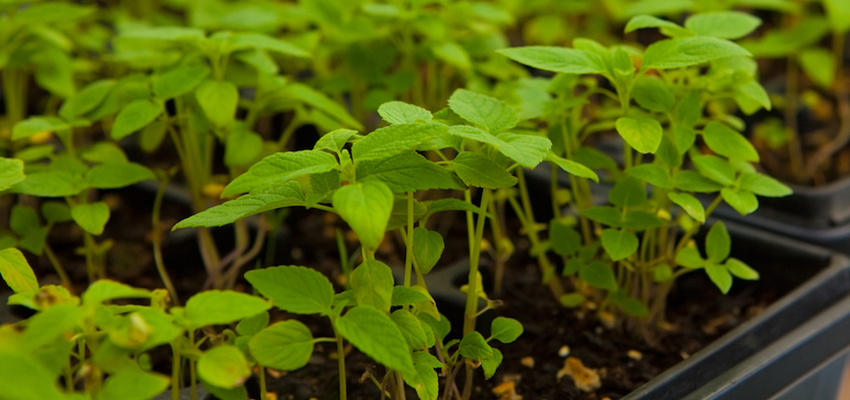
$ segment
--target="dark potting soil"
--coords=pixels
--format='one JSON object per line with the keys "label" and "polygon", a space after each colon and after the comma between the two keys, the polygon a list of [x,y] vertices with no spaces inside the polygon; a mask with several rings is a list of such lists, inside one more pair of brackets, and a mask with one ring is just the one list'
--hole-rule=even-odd
{"label": "dark potting soil", "polygon": [[[659,333],[652,345],[630,333],[604,328],[592,312],[583,313],[560,306],[542,283],[538,266],[529,260],[511,259],[508,264],[504,293],[490,296],[503,301],[503,306],[487,313],[492,317],[501,316],[516,318],[524,325],[524,334],[513,344],[492,343],[503,353],[504,361],[490,381],[477,369],[473,399],[527,399],[618,399],[695,352],[745,320],[755,315],[790,288],[762,291],[770,277],[763,274],[761,282],[751,283],[736,280],[729,295],[723,296],[700,271],[681,277],[669,298],[667,317],[670,329]],[[110,277],[132,285],[151,288],[162,287],[149,254],[150,204],[139,194],[118,193],[119,198],[106,232],[117,243],[108,260]],[[341,289],[339,259],[334,227],[345,228],[345,224],[330,215],[314,210],[295,209],[287,219],[288,232],[282,234],[275,257],[275,265],[299,264],[312,267],[326,274]],[[339,398],[336,345],[332,343],[318,343],[308,365],[297,371],[267,374],[267,388],[281,399],[335,399]],[[169,236],[164,243],[165,262],[183,301],[199,289],[206,275],[197,253],[195,240],[174,240],[179,236]],[[380,391],[369,375],[380,381],[385,372],[382,367],[349,345],[346,359],[348,399],[380,399]],[[432,227],[446,237],[447,248],[438,269],[466,255],[461,214],[434,223]],[[602,387],[589,393],[579,390],[569,376],[557,377],[566,360],[565,356],[577,358],[586,366],[599,372]],[[62,253],[72,277],[83,287],[86,280],[84,267],[70,249],[82,242],[69,233]],[[273,312],[272,321],[296,317],[309,326],[315,337],[331,337],[332,330],[327,319]],[[379,250],[378,258],[390,264],[401,264],[402,245],[396,234],[390,234]],[[187,215],[184,206],[169,205],[164,218],[164,230]],[[169,351],[157,349],[152,356],[158,371],[170,374]],[[512,381],[517,396],[493,394],[493,388]],[[349,254],[357,251],[355,237],[345,235]],[[523,240],[517,239],[517,255],[527,250]],[[41,263],[37,275],[50,274],[50,267]],[[236,290],[250,290],[242,281]],[[457,385],[462,386],[464,372],[460,372]],[[460,329],[461,321],[453,321],[453,329]],[[228,228],[220,230],[226,242]],[[488,260],[483,265],[486,280]],[[408,388],[409,398],[415,398],[413,391]]]}

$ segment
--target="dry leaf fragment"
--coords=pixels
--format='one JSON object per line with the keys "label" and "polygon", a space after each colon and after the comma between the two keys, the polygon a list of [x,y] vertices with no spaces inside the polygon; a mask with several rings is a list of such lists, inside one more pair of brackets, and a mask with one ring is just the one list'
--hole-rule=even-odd
{"label": "dry leaf fragment", "polygon": [[641,360],[643,356],[641,352],[637,350],[632,349],[627,351],[627,356],[631,359],[637,361]]}
{"label": "dry leaf fragment", "polygon": [[523,357],[520,361],[522,365],[527,367],[529,368],[533,368],[535,364],[535,359],[530,356],[526,356],[528,357]]}
{"label": "dry leaf fragment", "polygon": [[559,349],[558,354],[561,357],[565,357],[570,354],[570,350],[569,346],[565,345]]}
{"label": "dry leaf fragment", "polygon": [[595,369],[584,366],[581,360],[575,357],[568,357],[565,361],[564,367],[556,373],[559,380],[562,376],[567,375],[571,377],[578,389],[587,392],[591,392],[601,387],[601,383],[599,375]]}
{"label": "dry leaf fragment", "polygon": [[493,388],[492,391],[494,395],[499,396],[499,400],[522,400],[522,396],[516,393],[515,381],[511,380],[506,380],[506,381]]}

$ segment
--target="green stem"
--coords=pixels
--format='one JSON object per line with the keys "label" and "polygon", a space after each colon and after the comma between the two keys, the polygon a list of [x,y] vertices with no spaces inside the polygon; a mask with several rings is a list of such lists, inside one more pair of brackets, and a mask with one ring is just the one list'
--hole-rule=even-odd
{"label": "green stem", "polygon": [[260,400],[268,400],[265,369],[262,365],[259,365],[259,370],[258,377],[259,375],[260,395]]}
{"label": "green stem", "polygon": [[[533,211],[523,170],[521,168],[517,173],[519,191],[522,204],[521,212],[525,214],[526,225],[524,227],[527,237],[531,243],[531,249],[540,249],[540,241],[538,235],[538,229],[534,218]],[[556,299],[560,299],[564,294],[564,290],[560,281],[556,276],[553,266],[545,254],[539,253],[537,256],[543,278],[543,282],[549,286],[550,290]]]}
{"label": "green stem", "polygon": [[50,263],[53,267],[60,279],[62,286],[68,289],[71,289],[71,283],[66,271],[64,269],[49,244],[45,243],[43,248],[44,252]]}
{"label": "green stem", "polygon": [[413,215],[414,201],[413,196],[413,192],[407,192],[407,228],[405,265],[404,274],[404,286],[409,287],[411,283],[411,273],[413,261],[413,241],[414,233],[413,222],[414,224]]}
{"label": "green stem", "polygon": [[162,237],[160,222],[161,207],[166,187],[169,180],[167,173],[163,173],[159,188],[155,197],[152,214],[152,243],[154,255],[154,260],[156,268],[163,282],[171,297],[173,304],[180,306],[178,294],[169,276],[164,264],[161,247]]}
{"label": "green stem", "polygon": [[341,334],[337,330],[334,324],[334,331],[336,339],[338,358],[339,390],[339,396],[340,400],[347,400],[346,376],[345,357],[345,351],[344,347],[343,338]]}
{"label": "green stem", "polygon": [[181,355],[179,350],[173,342],[171,345],[172,351],[172,363],[171,386],[171,400],[179,400],[180,390],[180,381],[181,359]]}
{"label": "green stem", "polygon": [[[465,314],[463,330],[464,337],[475,330],[476,317],[478,310],[478,298],[477,293],[479,289],[477,286],[478,281],[480,254],[480,247],[486,219],[486,215],[492,192],[490,189],[482,189],[482,196],[480,206],[480,211],[472,240],[472,247],[470,250],[470,260]],[[463,398],[470,398],[472,392],[473,376],[473,370],[471,366],[467,366],[466,371],[466,379],[464,387]]]}

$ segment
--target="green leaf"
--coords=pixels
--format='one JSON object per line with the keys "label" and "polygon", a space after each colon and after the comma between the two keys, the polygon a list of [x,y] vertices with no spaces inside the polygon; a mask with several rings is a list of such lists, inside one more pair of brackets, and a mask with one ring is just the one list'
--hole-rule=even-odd
{"label": "green leaf", "polygon": [[609,206],[594,206],[583,210],[579,213],[583,216],[591,220],[613,227],[618,227],[622,225],[622,214],[617,208]]}
{"label": "green leaf", "polygon": [[[60,3],[48,2],[46,3],[39,3],[27,4],[27,7],[19,9],[14,15],[14,21],[20,24],[26,25],[31,24],[43,24],[48,25],[60,22],[67,22],[79,19],[95,13],[98,7],[92,6],[84,6],[72,3]],[[6,4],[14,4],[7,1]]]}
{"label": "green leaf", "polygon": [[393,286],[392,305],[395,306],[412,305],[419,302],[426,301],[431,301],[430,298],[420,286],[413,286],[409,287],[401,286]]}
{"label": "green leaf", "polygon": [[151,298],[151,292],[145,289],[137,288],[115,281],[105,279],[101,279],[91,284],[82,295],[83,304],[90,305],[98,304],[117,299],[140,298]]}
{"label": "green leaf", "polygon": [[108,189],[125,187],[143,181],[156,179],[156,177],[149,169],[142,165],[134,163],[108,163],[104,164],[95,165],[84,174],[84,178],[91,188]]}
{"label": "green leaf", "polygon": [[732,276],[728,270],[722,265],[711,262],[707,262],[705,266],[705,270],[710,279],[720,290],[723,294],[727,294],[732,285]]}
{"label": "green leaf", "polygon": [[493,356],[489,358],[483,359],[481,361],[481,365],[484,373],[485,379],[490,379],[494,375],[497,368],[503,361],[503,356],[501,352],[497,349],[493,347]]}
{"label": "green leaf", "polygon": [[696,248],[690,247],[685,247],[678,253],[675,260],[677,264],[685,267],[693,269],[702,268],[705,264],[705,260],[701,256],[699,252]]}
{"label": "green leaf", "polygon": [[229,44],[233,50],[248,48],[255,48],[272,51],[282,54],[302,58],[311,58],[310,53],[299,47],[286,41],[264,34],[252,32],[241,32],[233,34],[230,38]]}
{"label": "green leaf", "polygon": [[549,225],[549,239],[551,243],[552,250],[558,255],[567,256],[574,254],[577,252],[581,245],[581,236],[573,227],[560,220],[552,220]]}
{"label": "green leaf", "polygon": [[673,184],[675,188],[681,190],[689,192],[710,193],[720,191],[724,186],[706,177],[695,171],[682,170],[677,172],[674,177]]}
{"label": "green leaf", "polygon": [[742,161],[759,162],[759,156],[756,150],[746,137],[722,123],[716,121],[712,121],[705,125],[703,132],[703,138],[710,149],[716,153],[727,158],[731,161]]}
{"label": "green leaf", "polygon": [[356,176],[357,182],[379,181],[384,183],[395,193],[399,194],[421,190],[438,189],[453,189],[462,190],[466,188],[450,170],[428,160],[420,154],[414,151],[405,151],[394,156],[380,159],[371,159],[358,163],[356,170]]}
{"label": "green leaf", "polygon": [[720,263],[729,256],[731,249],[731,240],[728,232],[725,226],[722,222],[716,222],[710,229],[706,238],[706,253],[709,261],[716,263]]}
{"label": "green leaf", "polygon": [[848,9],[847,4],[841,0],[824,0],[823,4],[831,26],[832,26],[833,30],[840,34],[843,34],[850,30],[850,9]]}
{"label": "green leaf", "polygon": [[192,227],[204,227],[221,226],[255,214],[276,209],[307,204],[298,182],[290,181],[275,188],[251,193],[238,198],[210,208],[187,218],[174,225],[173,230]]}
{"label": "green leaf", "polygon": [[665,168],[656,164],[644,164],[628,168],[625,172],[629,175],[659,188],[669,189],[673,187],[673,179]]}
{"label": "green leaf", "polygon": [[631,255],[637,250],[639,242],[636,236],[632,233],[622,230],[608,228],[602,232],[601,239],[602,245],[613,261],[618,261]]}
{"label": "green leaf", "polygon": [[25,179],[24,170],[24,162],[18,159],[15,159],[0,157],[0,191],[3,191],[9,188],[13,185]]}
{"label": "green leaf", "polygon": [[507,344],[515,341],[523,332],[523,327],[521,323],[515,319],[503,317],[496,317],[491,324],[491,338]]}
{"label": "green leaf", "polygon": [[339,154],[343,149],[346,144],[353,136],[357,135],[357,131],[346,129],[337,129],[325,134],[317,140],[312,150],[330,150]]}
{"label": "green leaf", "polygon": [[56,376],[47,369],[43,364],[39,363],[29,354],[6,348],[0,352],[0,374],[6,382],[14,382],[14,384],[7,384],[3,391],[4,398],[20,400],[62,399],[66,397],[56,384]]}
{"label": "green leaf", "polygon": [[201,378],[212,385],[223,388],[230,389],[240,386],[244,383],[251,374],[248,362],[243,354],[237,347],[230,345],[219,345],[202,353],[197,362],[198,373]]}
{"label": "green leaf", "polygon": [[726,57],[739,56],[752,56],[749,52],[733,42],[723,39],[707,36],[697,36],[691,37],[662,40],[651,45],[645,50],[642,66],[642,70],[655,69],[667,69],[687,67]]}
{"label": "green leaf", "polygon": [[759,173],[747,172],[742,172],[740,179],[740,188],[746,190],[750,191],[759,196],[772,197],[782,197],[787,196],[793,193],[792,189],[786,185],[771,177]]}
{"label": "green leaf", "polygon": [[51,132],[62,131],[70,129],[70,125],[61,119],[54,117],[40,117],[31,117],[15,124],[11,136],[12,140],[17,140],[27,138],[43,132]]}
{"label": "green leaf", "polygon": [[201,29],[175,26],[165,26],[161,27],[140,27],[126,32],[122,32],[120,38],[126,38],[141,39],[163,41],[190,41],[199,40],[204,38],[204,33]]}
{"label": "green leaf", "polygon": [[734,184],[735,176],[735,171],[731,165],[727,161],[712,155],[701,155],[691,157],[693,163],[701,175],[725,186],[731,186]]}
{"label": "green leaf", "polygon": [[761,25],[761,20],[753,15],[737,11],[725,11],[721,12],[716,12],[696,14],[687,19],[684,26],[698,35],[711,36],[726,39],[738,39],[748,35]]}
{"label": "green leaf", "polygon": [[616,122],[616,130],[625,141],[630,146],[637,151],[644,154],[649,153],[654,153],[659,147],[663,133],[662,127],[657,120],[645,117],[638,117],[634,118],[628,117],[619,117]]}
{"label": "green leaf", "polygon": [[23,254],[18,250],[14,248],[7,248],[0,250],[0,273],[8,286],[16,293],[34,292],[39,289],[38,282],[32,269]]}
{"label": "green leaf", "polygon": [[365,182],[342,187],[334,193],[332,201],[333,208],[337,211],[341,218],[347,222],[355,232],[363,245],[370,249],[375,249],[381,242],[391,214],[393,205],[393,194],[387,185],[379,182]]}
{"label": "green leaf", "polygon": [[726,260],[724,265],[727,270],[733,275],[741,279],[750,280],[758,280],[760,277],[758,272],[743,262],[735,258],[730,258]]}
{"label": "green leaf", "polygon": [[404,379],[406,383],[415,389],[420,400],[437,400],[439,393],[439,379],[435,368],[444,368],[443,364],[435,357],[426,351],[418,351],[413,353],[413,360],[416,371],[416,375],[404,375]]}
{"label": "green leaf", "polygon": [[804,72],[817,84],[825,88],[830,87],[835,80],[836,68],[836,62],[833,53],[826,49],[819,47],[805,49],[797,54],[797,59]]}
{"label": "green leaf", "polygon": [[493,189],[511,187],[515,185],[517,181],[515,177],[508,172],[494,161],[482,155],[471,152],[461,152],[451,163],[452,168],[464,183],[470,186]]}
{"label": "green leaf", "polygon": [[675,99],[673,93],[668,85],[662,80],[658,78],[650,76],[643,76],[636,80],[632,88],[631,95],[640,106],[651,111],[666,113],[672,111],[675,103]]}
{"label": "green leaf", "polygon": [[431,50],[437,58],[463,71],[470,71],[472,62],[469,54],[462,46],[457,43],[452,41],[448,41],[431,47]]}
{"label": "green leaf", "polygon": [[237,87],[232,83],[228,81],[224,81],[206,80],[198,86],[195,92],[196,99],[208,120],[218,127],[222,127],[226,126],[234,120],[235,115],[237,108],[239,96]]}
{"label": "green leaf", "polygon": [[236,330],[239,335],[246,336],[251,336],[255,335],[260,331],[268,326],[269,320],[269,312],[263,312],[247,318],[240,321],[236,326]]}
{"label": "green leaf", "polygon": [[627,176],[617,181],[613,188],[609,191],[608,196],[609,201],[613,204],[620,207],[630,207],[642,205],[647,200],[647,194],[645,184],[640,180],[633,177]]}
{"label": "green leaf", "polygon": [[408,346],[401,332],[394,322],[386,314],[371,307],[357,305],[337,320],[337,328],[343,337],[368,356],[388,368],[400,371],[404,374],[412,374],[416,373]]}
{"label": "green leaf", "polygon": [[631,210],[626,213],[623,219],[623,227],[625,228],[637,230],[643,230],[661,227],[665,224],[661,219],[655,215],[645,211],[635,210]]}
{"label": "green leaf", "polygon": [[76,223],[87,232],[96,235],[101,235],[110,215],[109,207],[103,202],[97,202],[93,203],[84,203],[75,205],[71,209],[71,216]]}
{"label": "green leaf", "polygon": [[747,190],[735,188],[723,188],[721,191],[722,198],[732,207],[742,215],[746,215],[755,211],[758,207],[758,200],[754,193]]}
{"label": "green leaf", "polygon": [[700,201],[693,196],[687,193],[672,193],[668,193],[668,197],[671,201],[679,206],[691,217],[701,223],[705,223],[705,210]]}
{"label": "green leaf", "polygon": [[27,233],[40,227],[40,222],[37,211],[34,208],[24,205],[17,204],[12,207],[9,223],[9,228],[16,234],[20,236],[26,235]]}
{"label": "green leaf", "polygon": [[423,123],[394,124],[374,131],[352,144],[352,157],[357,161],[386,158],[405,151],[415,150],[417,146],[446,131],[447,127],[443,124],[429,122]]}
{"label": "green leaf", "polygon": [[549,152],[552,146],[551,142],[548,138],[527,134],[518,134],[510,132],[501,132],[495,137],[502,142],[498,146],[499,151],[506,156],[512,159],[522,166],[529,169],[534,168],[543,161]]}
{"label": "green leaf", "polygon": [[115,85],[116,81],[111,79],[103,79],[90,84],[65,101],[59,109],[59,115],[66,120],[72,120],[92,110],[100,104]]}
{"label": "green leaf", "polygon": [[[744,96],[744,99],[748,99],[751,101],[767,110],[771,110],[772,106],[769,95],[763,86],[756,80],[752,80],[736,88],[736,96]],[[757,105],[752,112],[758,111]],[[743,110],[748,113],[752,113],[749,111]]]}
{"label": "green leaf", "polygon": [[659,265],[654,269],[653,274],[653,278],[654,282],[661,283],[668,282],[673,276],[673,271],[667,263],[662,263],[664,264]]}
{"label": "green leaf", "polygon": [[493,349],[489,346],[484,338],[480,333],[474,331],[465,335],[461,341],[458,348],[459,354],[466,358],[471,360],[492,358],[493,354]]}
{"label": "green leaf", "polygon": [[[579,270],[579,276],[581,279],[592,287],[612,291],[616,291],[618,287],[617,281],[611,266],[605,262],[601,261],[595,261],[582,265]],[[603,247],[605,245],[604,232],[603,233]]]}
{"label": "green leaf", "polygon": [[404,309],[400,309],[393,312],[390,317],[399,329],[408,345],[411,350],[426,349],[434,344],[433,336],[429,337],[426,331],[422,326],[422,322],[409,311]]}
{"label": "green leaf", "polygon": [[608,74],[603,61],[591,53],[586,51],[561,47],[547,46],[527,46],[497,50],[497,52],[523,64],[536,68],[549,71],[572,74]]}
{"label": "green leaf", "polygon": [[546,155],[546,160],[555,163],[558,167],[574,176],[590,179],[597,183],[599,182],[598,175],[592,170],[584,165],[577,162],[560,157],[551,152]]}
{"label": "green leaf", "polygon": [[488,132],[494,134],[514,127],[519,121],[516,111],[501,101],[495,98],[463,89],[457,89],[448,100],[448,104],[451,110],[464,119],[472,123],[480,126],[486,128]]}
{"label": "green leaf", "polygon": [[159,374],[130,368],[125,368],[116,373],[109,376],[104,382],[103,391],[106,399],[146,400],[154,397],[163,392],[170,385],[170,377]]}
{"label": "green leaf", "polygon": [[420,226],[414,229],[413,236],[413,246],[414,256],[420,271],[424,274],[429,273],[439,260],[441,256],[445,246],[443,238],[438,232],[432,231]]}
{"label": "green leaf", "polygon": [[286,87],[287,95],[308,105],[322,111],[343,124],[348,127],[356,129],[362,129],[362,125],[348,113],[345,107],[340,105],[323,93],[307,85],[298,83],[289,83]]}
{"label": "green leaf", "polygon": [[165,100],[178,97],[189,92],[200,84],[209,75],[210,69],[203,65],[184,65],[154,76],[152,87],[154,95],[161,100]]}
{"label": "green leaf", "polygon": [[275,323],[263,329],[253,336],[248,344],[251,354],[261,365],[284,371],[290,371],[298,369],[306,365],[313,351],[314,339],[308,327],[296,319]]}
{"label": "green leaf", "polygon": [[123,107],[116,117],[111,130],[111,137],[117,140],[121,139],[146,126],[155,120],[164,110],[163,104],[149,100],[136,100]]}
{"label": "green leaf", "polygon": [[645,318],[649,313],[648,306],[638,299],[628,295],[624,291],[620,290],[620,291],[609,293],[608,300],[620,307],[626,314],[639,318]]}
{"label": "green leaf", "polygon": [[663,28],[665,27],[682,29],[679,25],[672,22],[649,15],[636,15],[630,19],[625,28],[624,32],[627,33],[640,29],[651,28]]}
{"label": "green leaf", "polygon": [[233,291],[210,290],[196,294],[189,299],[185,306],[185,315],[189,328],[198,328],[213,325],[229,324],[268,310],[272,306],[268,302],[258,297]]}
{"label": "green leaf", "polygon": [[428,122],[432,120],[432,116],[431,112],[420,107],[399,101],[392,101],[382,104],[378,109],[379,115],[387,122],[391,124],[403,124],[421,122]]}
{"label": "green leaf", "polygon": [[270,188],[281,185],[287,181],[304,175],[320,173],[330,171],[338,166],[336,158],[329,153],[319,150],[303,150],[299,151],[281,152],[266,157],[249,168],[247,172],[239,176],[226,186],[222,193],[223,197]]}
{"label": "green leaf", "polygon": [[298,266],[277,266],[245,272],[245,279],[261,294],[272,301],[275,307],[290,312],[300,314],[319,314],[326,315],[330,313],[334,294],[333,286],[327,278],[319,272],[309,268]]}
{"label": "green leaf", "polygon": [[79,154],[79,156],[84,160],[93,163],[104,163],[123,164],[128,162],[126,155],[122,149],[117,144],[106,142],[98,142],[90,146],[81,148]]}
{"label": "green leaf", "polygon": [[69,206],[62,202],[56,201],[44,201],[41,206],[41,212],[47,222],[52,223],[58,223],[71,221],[72,219]]}
{"label": "green leaf", "polygon": [[247,166],[251,164],[260,156],[263,146],[263,140],[260,135],[251,131],[245,127],[242,128],[232,129],[228,134],[226,138],[224,159],[225,165],[232,167],[235,166]]}
{"label": "green leaf", "polygon": [[385,264],[376,260],[366,260],[352,272],[350,284],[354,294],[355,299],[359,305],[364,305],[373,307],[385,313],[389,311],[391,304],[394,281],[393,275],[391,269]]}

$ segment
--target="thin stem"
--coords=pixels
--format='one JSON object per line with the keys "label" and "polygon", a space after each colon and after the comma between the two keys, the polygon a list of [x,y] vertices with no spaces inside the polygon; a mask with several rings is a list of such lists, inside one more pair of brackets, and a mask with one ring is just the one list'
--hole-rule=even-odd
{"label": "thin stem", "polygon": [[262,365],[260,365],[258,375],[259,379],[260,391],[260,400],[268,400],[265,369]]}
{"label": "thin stem", "polygon": [[[470,250],[470,262],[468,280],[466,308],[465,313],[463,332],[465,336],[475,330],[475,326],[478,304],[478,298],[477,293],[479,289],[477,286],[478,281],[480,254],[480,249],[486,219],[486,215],[492,192],[490,189],[482,189],[482,196],[480,206],[480,211],[474,233],[473,246]],[[469,398],[472,392],[473,376],[473,371],[470,365],[466,367],[466,381],[464,387],[464,398]]]}
{"label": "thin stem", "polygon": [[177,292],[169,276],[164,264],[161,250],[162,234],[160,222],[161,207],[166,187],[168,183],[169,179],[167,174],[163,172],[160,185],[155,197],[152,214],[152,243],[154,255],[154,260],[156,268],[163,282],[171,297],[173,304],[179,306],[180,302]]}
{"label": "thin stem", "polygon": [[407,223],[406,248],[404,278],[404,286],[409,287],[411,283],[411,274],[413,259],[413,240],[414,236],[413,219],[413,204],[414,206],[413,192],[407,192]]}
{"label": "thin stem", "polygon": [[345,359],[345,351],[344,347],[343,338],[341,334],[337,330],[335,325],[334,327],[334,331],[336,338],[338,358],[339,389],[340,400],[347,400],[346,376]]}
{"label": "thin stem", "polygon": [[180,382],[181,359],[181,355],[176,345],[173,343],[171,344],[172,352],[172,363],[171,386],[171,400],[179,400]]}
{"label": "thin stem", "polygon": [[[524,227],[527,237],[531,243],[531,249],[540,249],[540,241],[531,203],[523,170],[519,170],[517,174],[520,197],[523,206],[516,212],[525,214],[525,223]],[[564,294],[564,289],[559,279],[555,275],[554,267],[544,253],[538,253],[536,257],[540,266],[543,278],[543,282],[549,286],[550,290],[556,299],[560,299]]]}
{"label": "thin stem", "polygon": [[71,283],[66,271],[64,269],[49,244],[45,243],[43,248],[44,252],[60,279],[62,286],[68,289],[71,289]]}

